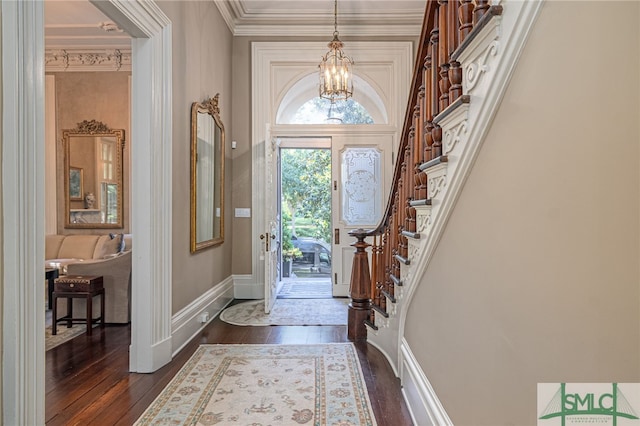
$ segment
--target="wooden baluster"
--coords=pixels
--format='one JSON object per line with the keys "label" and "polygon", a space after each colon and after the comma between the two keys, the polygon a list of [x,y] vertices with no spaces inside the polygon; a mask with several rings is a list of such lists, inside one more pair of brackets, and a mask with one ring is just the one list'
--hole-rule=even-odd
{"label": "wooden baluster", "polygon": [[[385,272],[384,279],[382,283],[381,289],[386,289],[390,285],[391,279],[390,280],[391,268],[392,252],[391,245],[390,232],[392,225],[393,218],[391,218],[390,222],[385,231],[383,238],[384,245],[385,249],[384,256],[385,268]],[[380,293],[380,306],[386,310],[386,298]]]}
{"label": "wooden baluster", "polygon": [[405,157],[403,154],[401,167],[400,178],[398,182],[397,205],[398,206],[397,211],[398,219],[396,232],[398,244],[397,251],[398,254],[401,254],[403,250],[403,241],[401,237],[401,233],[404,228],[405,210],[404,189],[404,185],[406,165]]}
{"label": "wooden baluster", "polygon": [[[432,33],[432,39],[433,41],[431,46],[432,50],[432,75],[433,73],[432,83],[431,110],[432,118],[436,116],[440,110],[439,109],[439,75],[438,71],[439,67],[439,58],[438,54],[439,48],[439,31],[436,28]],[[435,158],[438,156],[434,151],[433,142],[434,144],[433,135],[433,128],[436,126],[431,123],[430,129],[432,143],[431,148],[431,159]]]}
{"label": "wooden baluster", "polygon": [[449,74],[449,78],[451,85],[449,92],[449,98],[452,102],[458,99],[463,94],[462,87],[462,71],[461,64],[457,61],[453,61],[450,63]]}
{"label": "wooden baluster", "polygon": [[459,30],[459,43],[461,43],[471,31],[473,28],[473,23],[474,7],[473,0],[459,0],[460,5],[458,9],[458,17],[460,25]]}
{"label": "wooden baluster", "polygon": [[440,91],[439,106],[438,113],[443,111],[449,104],[449,92],[450,84],[448,76],[449,65],[448,60],[449,56],[448,45],[448,13],[447,0],[438,0],[439,6],[438,10],[439,16],[439,40],[438,59],[440,67],[440,80],[439,85]]}
{"label": "wooden baluster", "polygon": [[416,105],[414,108],[414,139],[412,151],[412,159],[411,161],[413,177],[413,190],[410,198],[413,200],[417,200],[420,192],[420,173],[419,166],[422,162],[422,158],[424,153],[423,142],[423,135],[421,130],[423,127],[421,114],[424,92],[424,85],[422,85],[419,91]]}
{"label": "wooden baluster", "polygon": [[433,155],[434,153],[434,158],[439,158],[442,154],[442,130],[440,126],[436,125],[435,125],[432,130],[433,144],[432,149]]}
{"label": "wooden baluster", "polygon": [[371,269],[371,288],[370,292],[372,301],[372,305],[376,305],[376,295],[378,268],[380,267],[379,263],[378,252],[379,247],[378,244],[378,236],[374,235],[373,239],[373,243],[371,251],[372,252],[371,256],[372,260]]}
{"label": "wooden baluster", "polygon": [[[424,162],[425,143],[424,138],[424,126],[426,122],[425,115],[426,114],[425,107],[425,95],[426,75],[424,71],[424,65],[423,68],[422,78],[423,80],[418,92],[418,99],[416,108],[418,112],[418,116],[414,125],[418,139],[415,144],[414,157],[414,164],[420,164]],[[416,194],[414,199],[418,199],[418,194]]]}
{"label": "wooden baluster", "polygon": [[[414,131],[414,144],[410,144],[405,154],[405,161],[407,165],[405,178],[407,183],[405,193],[405,224],[404,231],[410,231],[412,219],[411,216],[411,202],[413,198],[414,186],[413,184],[414,180],[414,176],[413,155],[415,140],[417,137]],[[402,255],[406,257],[408,252],[408,238],[404,235],[405,250],[405,254]],[[415,109],[414,111],[414,118],[415,116]]]}
{"label": "wooden baluster", "polygon": [[[400,253],[399,227],[398,223],[400,219],[398,210],[399,202],[399,192],[396,192],[395,196],[394,207],[394,215],[396,220],[394,220],[394,228],[392,228],[392,234],[394,250],[394,255]],[[397,261],[394,256],[392,259],[392,274],[397,276]],[[391,292],[391,286],[387,287],[387,291]]]}
{"label": "wooden baluster", "polygon": [[[419,199],[420,193],[420,181],[421,171],[419,168],[422,162],[422,157],[424,153],[423,144],[423,135],[421,130],[423,127],[423,115],[422,108],[424,93],[424,81],[423,84],[419,89],[417,103],[414,109],[414,128],[417,129],[415,135],[416,139],[413,145],[412,156],[413,168],[412,170],[414,182],[413,191],[410,201]],[[415,232],[416,226],[416,221],[415,217],[416,213],[414,207],[409,206],[409,218],[408,231]]]}
{"label": "wooden baluster", "polygon": [[384,247],[383,244],[383,240],[384,234],[382,234],[377,237],[378,244],[376,248],[375,257],[376,257],[378,266],[376,270],[375,285],[375,300],[377,305],[380,306],[380,292],[384,278],[384,272],[385,268],[383,254]]}
{"label": "wooden baluster", "polygon": [[[446,38],[439,35],[444,34],[441,24],[444,19],[441,15],[444,15],[444,9],[440,5],[436,11],[436,19],[434,23],[435,26],[437,21],[438,28],[432,32],[432,59],[433,63],[432,66],[434,78],[434,83],[432,99],[432,108],[431,113],[434,118],[441,111],[440,92],[441,85],[439,80],[442,74],[437,71],[442,69],[442,58],[441,51],[447,51],[441,48],[442,39]],[[439,127],[432,123],[431,126],[431,137],[432,141],[431,150],[432,159],[441,156],[441,148],[439,151],[438,142],[442,140],[437,138],[438,134]]]}
{"label": "wooden baluster", "polygon": [[[405,200],[405,213],[404,230],[409,230],[411,227],[411,206],[410,204],[413,198],[413,194],[415,190],[415,182],[413,162],[413,153],[415,146],[416,135],[415,126],[412,126],[409,133],[409,143],[405,152],[405,160],[406,166],[404,179],[406,183],[404,196]],[[415,116],[415,108],[414,110],[414,118]]]}
{"label": "wooden baluster", "polygon": [[[447,62],[451,63],[450,62],[451,55],[455,51],[459,44],[459,28],[460,26],[458,16],[458,10],[459,2],[456,0],[448,0],[447,7]],[[450,102],[454,101],[450,98]]]}
{"label": "wooden baluster", "polygon": [[[424,102],[425,108],[424,141],[425,148],[424,155],[424,162],[428,162],[433,158],[432,153],[432,144],[433,142],[431,133],[433,125],[432,123],[433,115],[433,100],[434,94],[433,90],[434,84],[433,85],[434,76],[431,58],[432,57],[430,52],[425,58],[425,78],[426,82],[425,87],[425,97]],[[422,172],[421,181],[421,199],[426,199],[426,175]],[[433,40],[429,41],[432,45]]]}
{"label": "wooden baluster", "polygon": [[414,199],[418,200],[426,198],[424,191],[426,188],[426,177],[419,167],[423,162],[426,162],[427,152],[427,147],[425,135],[426,121],[426,102],[425,98],[426,92],[426,87],[428,83],[426,69],[426,61],[425,64],[425,69],[423,73],[423,84],[420,89],[419,93],[420,105],[420,115],[417,130],[420,134],[420,144],[416,147],[418,148],[414,154],[415,159],[415,170],[416,190]]}
{"label": "wooden baluster", "polygon": [[367,231],[363,229],[359,229],[348,232],[353,236],[358,240],[352,246],[356,249],[353,260],[350,287],[350,292],[351,302],[348,307],[348,339],[354,341],[366,339],[367,333],[364,323],[368,317],[371,309],[371,296],[370,292],[371,288],[368,255],[365,249],[371,245],[364,241],[367,236]]}
{"label": "wooden baluster", "polygon": [[[382,266],[379,271],[379,277],[377,285],[378,291],[378,297],[381,298],[380,291],[384,285],[386,279],[388,267],[387,269],[387,260],[386,233],[388,228],[385,228],[381,236],[381,247],[379,256],[380,256]],[[378,300],[378,305],[381,306],[382,304],[381,300]]]}
{"label": "wooden baluster", "polygon": [[473,25],[475,26],[477,23],[487,11],[490,7],[490,0],[476,0],[475,3],[475,7],[473,15]]}
{"label": "wooden baluster", "polygon": [[[396,239],[396,247],[395,254],[401,255],[402,251],[402,241],[400,232],[401,232],[400,228],[399,223],[396,223],[396,228],[394,231],[394,235]],[[395,257],[392,260],[393,267],[392,272],[394,276],[399,277],[399,263]],[[400,194],[399,191],[396,195],[396,206],[400,206]],[[393,294],[393,285],[390,283],[388,290],[389,294]],[[400,220],[400,216],[398,213],[398,220]]]}

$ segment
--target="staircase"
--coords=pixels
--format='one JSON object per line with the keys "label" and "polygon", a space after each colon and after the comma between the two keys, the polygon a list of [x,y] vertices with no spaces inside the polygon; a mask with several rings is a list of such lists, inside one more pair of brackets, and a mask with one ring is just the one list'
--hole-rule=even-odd
{"label": "staircase", "polygon": [[365,339],[382,351],[402,381],[407,401],[417,424],[451,424],[403,338],[404,324],[413,294],[418,285],[429,285],[421,281],[499,105],[527,36],[544,2],[463,0],[457,1],[440,0],[427,2],[412,85],[390,194],[384,217],[377,229],[350,232],[357,240],[353,267],[348,331],[351,340]]}

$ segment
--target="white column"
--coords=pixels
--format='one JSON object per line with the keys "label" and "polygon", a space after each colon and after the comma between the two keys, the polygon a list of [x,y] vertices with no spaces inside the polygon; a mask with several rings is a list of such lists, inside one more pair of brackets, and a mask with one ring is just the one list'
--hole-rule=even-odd
{"label": "white column", "polygon": [[3,286],[2,353],[3,424],[30,425],[44,424],[44,191],[44,21],[44,2],[17,1],[2,1],[2,200],[1,204],[2,230],[1,278]]}
{"label": "white column", "polygon": [[172,103],[171,24],[169,19],[152,0],[123,1],[119,0],[109,0],[109,2],[95,1],[91,2],[132,36],[132,77],[131,98],[132,102],[131,133],[131,228],[135,241],[132,262],[132,332],[130,354],[130,370],[134,372],[153,372],[169,362],[172,356],[171,334],[172,222]]}

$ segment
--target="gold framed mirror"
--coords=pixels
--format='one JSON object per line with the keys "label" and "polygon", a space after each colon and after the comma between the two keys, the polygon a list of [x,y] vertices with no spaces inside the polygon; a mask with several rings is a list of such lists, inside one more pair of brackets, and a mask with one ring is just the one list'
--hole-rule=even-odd
{"label": "gold framed mirror", "polygon": [[202,103],[194,102],[191,109],[191,186],[190,190],[191,206],[190,247],[191,253],[224,243],[224,178],[225,134],[218,104],[220,94],[216,94],[214,98],[208,99]]}
{"label": "gold framed mirror", "polygon": [[95,120],[84,120],[74,129],[62,129],[62,139],[64,154],[64,184],[66,221],[65,228],[123,228],[123,173],[122,158],[124,142],[124,129],[111,129],[103,123]]}

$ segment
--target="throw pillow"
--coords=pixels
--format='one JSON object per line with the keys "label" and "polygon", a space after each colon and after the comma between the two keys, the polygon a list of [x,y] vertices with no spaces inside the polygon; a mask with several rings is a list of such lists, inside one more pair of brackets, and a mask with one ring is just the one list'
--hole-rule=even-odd
{"label": "throw pillow", "polygon": [[102,254],[101,258],[105,258],[110,255],[114,254],[118,252],[119,243],[117,238],[115,238],[114,234],[109,234],[109,239],[105,241],[104,242],[102,248]]}
{"label": "throw pillow", "polygon": [[120,235],[120,239],[118,249],[118,253],[123,253],[126,247],[126,243],[124,239],[124,234],[122,233],[118,235]]}

